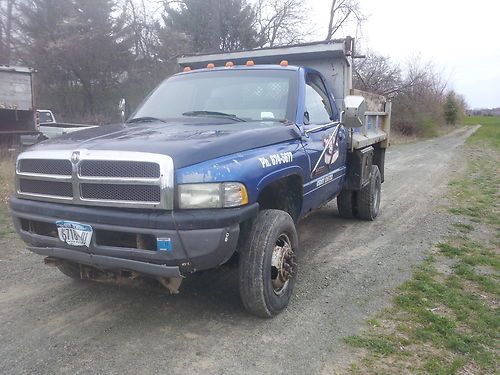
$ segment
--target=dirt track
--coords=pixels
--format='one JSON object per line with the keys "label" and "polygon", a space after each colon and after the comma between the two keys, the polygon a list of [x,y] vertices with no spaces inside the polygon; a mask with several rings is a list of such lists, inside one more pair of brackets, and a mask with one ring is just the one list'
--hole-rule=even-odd
{"label": "dirt track", "polygon": [[13,237],[0,240],[0,374],[104,373],[233,374],[271,373],[278,374],[332,373],[348,363],[351,356],[341,338],[355,333],[363,326],[365,319],[388,303],[392,289],[410,276],[410,266],[425,257],[425,250],[447,232],[449,218],[440,207],[447,183],[453,172],[461,169],[460,145],[474,130],[468,127],[434,140],[392,147],[386,156],[386,181],[383,185],[381,215],[374,223],[340,219],[334,203],[313,214],[299,225],[299,236],[301,241],[300,268],[295,297],[287,311],[272,320],[253,318],[242,311],[237,290],[235,269],[225,268],[193,277],[183,284],[181,295],[170,296],[159,287],[149,286],[134,288],[72,281],[55,269],[43,265],[41,258],[25,250],[21,242]]}

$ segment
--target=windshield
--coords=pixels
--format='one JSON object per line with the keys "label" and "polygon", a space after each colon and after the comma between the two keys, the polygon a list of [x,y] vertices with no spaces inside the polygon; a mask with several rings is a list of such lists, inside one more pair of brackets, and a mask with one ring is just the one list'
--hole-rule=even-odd
{"label": "windshield", "polygon": [[296,96],[296,72],[288,70],[229,70],[197,72],[172,77],[163,82],[143,103],[131,118],[152,118],[163,119],[187,117],[214,117],[240,121],[281,121],[294,118],[294,112]]}

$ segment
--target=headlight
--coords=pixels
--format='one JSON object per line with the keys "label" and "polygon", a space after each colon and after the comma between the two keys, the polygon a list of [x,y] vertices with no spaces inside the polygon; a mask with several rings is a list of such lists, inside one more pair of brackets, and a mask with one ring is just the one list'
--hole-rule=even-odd
{"label": "headlight", "polygon": [[210,183],[188,184],[182,184],[178,186],[178,194],[179,208],[184,209],[215,208],[224,208],[241,206],[248,203],[248,196],[246,188],[243,184],[236,182],[227,182],[223,183]]}

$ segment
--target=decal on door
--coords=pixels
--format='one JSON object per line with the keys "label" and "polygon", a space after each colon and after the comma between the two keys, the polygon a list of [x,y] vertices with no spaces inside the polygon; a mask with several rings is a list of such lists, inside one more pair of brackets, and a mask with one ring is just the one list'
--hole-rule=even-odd
{"label": "decal on door", "polygon": [[330,165],[334,163],[338,159],[339,155],[339,149],[338,138],[334,132],[332,135],[328,136],[323,139],[323,143],[325,148],[324,159],[325,164]]}

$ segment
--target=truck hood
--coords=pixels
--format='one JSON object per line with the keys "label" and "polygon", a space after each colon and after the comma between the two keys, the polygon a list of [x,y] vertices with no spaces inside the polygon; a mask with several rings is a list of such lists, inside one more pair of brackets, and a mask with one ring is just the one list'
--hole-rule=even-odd
{"label": "truck hood", "polygon": [[108,125],[76,132],[48,140],[30,148],[30,150],[44,151],[59,150],[91,150],[130,151],[155,153],[172,156],[176,168],[180,168],[222,156],[300,138],[300,132],[295,125],[276,122],[247,122],[227,123],[222,120],[214,121],[204,118],[201,123],[199,118],[182,122],[177,121],[142,123]]}

